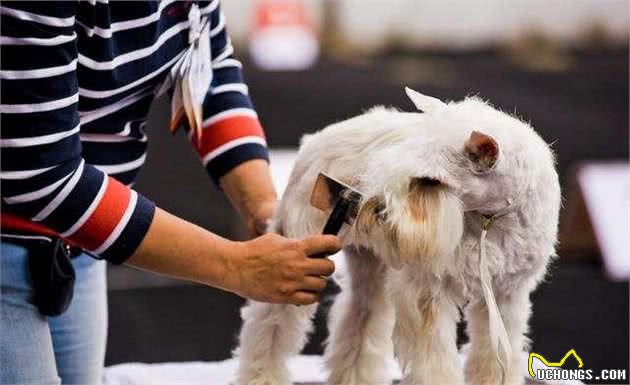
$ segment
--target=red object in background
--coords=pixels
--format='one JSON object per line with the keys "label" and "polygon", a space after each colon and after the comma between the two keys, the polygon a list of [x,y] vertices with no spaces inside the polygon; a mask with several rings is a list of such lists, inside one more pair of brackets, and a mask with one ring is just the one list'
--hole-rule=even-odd
{"label": "red object in background", "polygon": [[303,1],[298,0],[260,0],[256,3],[254,21],[250,38],[250,51],[255,63],[261,68],[269,70],[302,70],[311,67],[317,59],[319,52],[319,43],[313,25],[310,20]]}
{"label": "red object in background", "polygon": [[305,10],[304,6],[300,0],[258,0],[256,7],[256,12],[254,30],[280,26],[287,27],[285,26],[308,28],[313,29]]}

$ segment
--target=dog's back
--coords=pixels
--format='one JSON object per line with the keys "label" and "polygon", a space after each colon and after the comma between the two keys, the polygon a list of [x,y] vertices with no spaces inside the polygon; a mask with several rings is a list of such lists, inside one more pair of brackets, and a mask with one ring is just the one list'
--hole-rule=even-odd
{"label": "dog's back", "polygon": [[324,172],[359,189],[359,177],[363,174],[370,158],[380,149],[405,140],[416,130],[423,117],[420,113],[401,112],[393,108],[375,107],[365,113],[353,118],[333,124],[313,134],[307,134],[302,138],[300,148],[286,188],[271,228],[274,232],[297,238],[314,234],[321,230],[325,221],[326,215],[308,204],[314,181],[320,172]]}

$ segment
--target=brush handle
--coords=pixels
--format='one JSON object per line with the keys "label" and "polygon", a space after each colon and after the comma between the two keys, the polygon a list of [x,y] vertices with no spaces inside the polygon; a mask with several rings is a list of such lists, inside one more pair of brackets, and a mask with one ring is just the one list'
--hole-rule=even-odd
{"label": "brush handle", "polygon": [[[348,211],[350,207],[350,201],[346,199],[341,198],[337,200],[337,201],[323,229],[322,234],[325,235],[337,235],[339,232],[346,218]],[[330,255],[326,253],[322,253],[320,254],[312,255],[311,258],[325,258]]]}
{"label": "brush handle", "polygon": [[341,198],[337,200],[337,201],[323,229],[322,234],[327,235],[337,235],[339,232],[346,218],[350,205],[350,201],[346,199]]}

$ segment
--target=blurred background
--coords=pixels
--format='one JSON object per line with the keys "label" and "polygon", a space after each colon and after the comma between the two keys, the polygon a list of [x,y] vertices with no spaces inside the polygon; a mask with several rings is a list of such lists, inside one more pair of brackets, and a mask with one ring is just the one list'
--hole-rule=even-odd
{"label": "blurred background", "polygon": [[[380,104],[413,111],[403,92],[404,85],[444,100],[458,100],[468,95],[478,95],[530,122],[557,153],[564,198],[558,259],[552,264],[547,279],[533,295],[534,315],[531,324],[532,351],[556,359],[573,347],[590,369],[616,368],[628,370],[629,354],[630,200],[628,62],[629,2],[625,0],[486,0],[482,1],[366,0],[223,0],[228,29],[244,67],[249,89],[267,134],[277,179],[290,168],[290,160],[301,136]],[[125,362],[154,362],[218,360],[229,358],[240,324],[241,298],[215,290],[143,273],[123,267],[109,267],[110,322],[107,365]],[[183,134],[171,137],[166,126],[170,113],[169,101],[161,98],[153,105],[148,131],[150,138],[148,161],[135,187],[162,207],[223,236],[242,240],[244,232],[239,219],[221,192],[212,185]],[[317,329],[305,353],[319,354],[325,333],[325,304],[317,317]],[[331,283],[330,298],[336,290]]]}

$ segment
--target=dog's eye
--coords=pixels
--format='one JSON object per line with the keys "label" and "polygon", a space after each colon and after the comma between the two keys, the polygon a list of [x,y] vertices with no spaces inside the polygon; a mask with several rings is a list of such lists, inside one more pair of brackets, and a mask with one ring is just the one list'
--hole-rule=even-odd
{"label": "dog's eye", "polygon": [[436,186],[441,184],[441,182],[439,180],[431,178],[420,178],[420,183],[426,186]]}
{"label": "dog's eye", "polygon": [[381,224],[386,220],[386,210],[384,205],[379,205],[374,208],[374,214],[376,218],[378,223]]}

